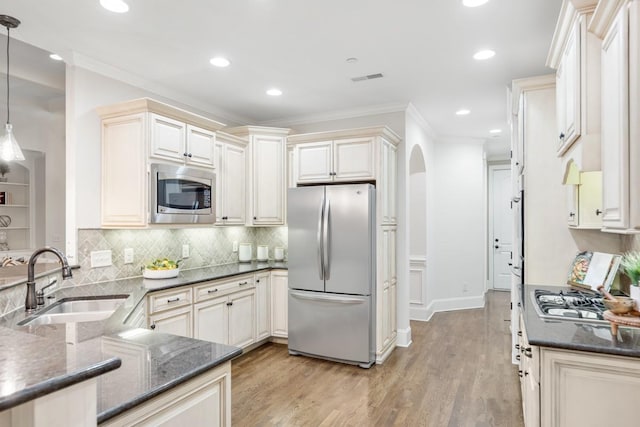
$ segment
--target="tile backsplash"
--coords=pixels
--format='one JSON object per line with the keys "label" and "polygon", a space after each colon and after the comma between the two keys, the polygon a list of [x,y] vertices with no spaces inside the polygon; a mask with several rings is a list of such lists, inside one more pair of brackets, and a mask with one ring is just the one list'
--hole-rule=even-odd
{"label": "tile backsplash", "polygon": [[[252,258],[256,257],[256,245],[269,245],[269,258],[273,259],[274,247],[284,247],[286,257],[287,235],[287,227],[256,228],[248,227],[220,227],[218,228],[127,230],[81,229],[78,232],[78,262],[81,268],[74,273],[74,278],[64,285],[85,284],[119,279],[141,275],[141,267],[158,258],[181,259],[183,245],[189,245],[189,257],[181,261],[181,268],[186,269],[237,262],[239,254],[233,252],[233,242],[252,244],[253,254]],[[112,266],[91,268],[91,251],[112,250]],[[133,249],[134,261],[130,264],[124,264],[124,251],[127,247]]]}
{"label": "tile backsplash", "polygon": [[[73,278],[63,281],[59,272],[40,277],[36,280],[38,289],[46,284],[50,279],[57,278],[59,287],[66,287],[122,279],[141,275],[141,267],[158,258],[182,259],[182,249],[184,244],[189,245],[189,257],[182,260],[181,268],[187,269],[238,262],[238,253],[233,251],[233,242],[252,244],[252,258],[255,259],[257,245],[269,245],[269,258],[273,260],[275,247],[283,247],[286,260],[288,231],[287,227],[216,227],[218,228],[136,230],[82,229],[78,230],[78,262],[80,269],[73,270]],[[4,282],[0,281],[0,317],[24,306],[26,288],[23,284],[2,286]],[[112,266],[91,268],[91,251],[112,250]],[[134,254],[133,263],[124,265],[124,251],[127,247],[133,249]],[[21,276],[26,279],[26,275],[21,270]]]}

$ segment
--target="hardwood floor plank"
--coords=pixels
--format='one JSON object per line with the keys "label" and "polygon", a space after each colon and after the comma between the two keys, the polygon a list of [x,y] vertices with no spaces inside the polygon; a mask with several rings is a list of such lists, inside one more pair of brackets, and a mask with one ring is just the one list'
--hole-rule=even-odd
{"label": "hardwood floor plank", "polygon": [[267,344],[233,361],[232,368],[232,421],[234,426],[439,426],[493,426],[518,427],[523,425],[517,367],[511,364],[510,353],[511,338],[509,328],[509,293],[488,292],[484,309],[438,313],[428,322],[411,322],[413,344],[408,348],[397,348],[383,365],[376,365],[367,370],[353,366],[300,356],[289,356],[286,345]]}

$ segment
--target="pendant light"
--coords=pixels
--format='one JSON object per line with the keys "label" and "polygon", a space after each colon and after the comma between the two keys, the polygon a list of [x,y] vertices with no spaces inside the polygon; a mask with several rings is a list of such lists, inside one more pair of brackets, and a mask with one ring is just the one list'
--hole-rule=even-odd
{"label": "pendant light", "polygon": [[10,104],[9,100],[10,96],[10,87],[9,82],[10,78],[9,73],[9,56],[10,29],[18,27],[20,21],[13,17],[5,15],[0,15],[0,25],[1,25],[7,28],[7,41],[6,60],[7,64],[6,69],[6,85],[7,91],[6,95],[7,103],[7,121],[5,127],[5,133],[0,138],[0,160],[9,161],[16,161],[26,160],[16,140],[12,130],[12,126],[10,122]]}

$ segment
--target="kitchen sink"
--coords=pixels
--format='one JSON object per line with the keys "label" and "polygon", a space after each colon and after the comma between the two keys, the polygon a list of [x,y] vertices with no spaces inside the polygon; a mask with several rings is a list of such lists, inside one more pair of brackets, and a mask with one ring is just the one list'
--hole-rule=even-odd
{"label": "kitchen sink", "polygon": [[119,295],[102,298],[70,298],[64,299],[53,304],[40,312],[28,317],[22,321],[17,325],[37,325],[79,322],[97,321],[106,319],[122,304],[127,297],[126,295]]}

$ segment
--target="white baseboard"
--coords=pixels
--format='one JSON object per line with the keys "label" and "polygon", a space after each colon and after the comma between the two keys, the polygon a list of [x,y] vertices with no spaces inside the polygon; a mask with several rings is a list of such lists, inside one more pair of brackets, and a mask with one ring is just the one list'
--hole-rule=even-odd
{"label": "white baseboard", "polygon": [[392,353],[396,346],[396,339],[395,337],[385,350],[381,353],[376,353],[376,364],[382,364],[389,356]]}
{"label": "white baseboard", "polygon": [[400,347],[409,347],[412,343],[411,333],[411,329],[412,328],[408,327],[405,329],[398,329],[397,332],[397,338],[396,345]]}
{"label": "white baseboard", "polygon": [[451,298],[435,300],[430,303],[427,308],[410,308],[410,316],[411,320],[426,321],[430,320],[434,313],[441,312],[479,308],[483,308],[485,303],[485,297],[484,294],[480,296],[457,298]]}

